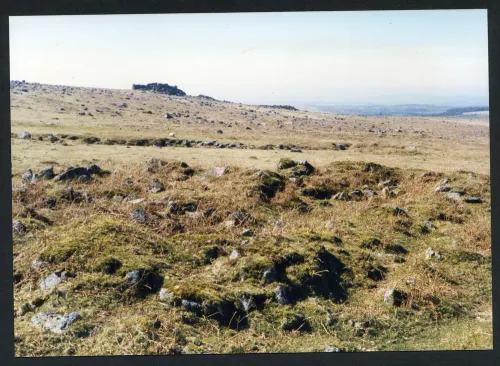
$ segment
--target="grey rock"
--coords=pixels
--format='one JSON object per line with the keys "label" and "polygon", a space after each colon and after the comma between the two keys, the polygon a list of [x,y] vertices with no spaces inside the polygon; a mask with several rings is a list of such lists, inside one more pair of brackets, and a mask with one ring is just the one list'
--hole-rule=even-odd
{"label": "grey rock", "polygon": [[187,311],[196,312],[200,312],[202,309],[202,305],[196,302],[184,299],[181,300],[181,304]]}
{"label": "grey rock", "polygon": [[425,255],[425,259],[428,260],[435,259],[439,259],[441,258],[441,254],[439,252],[435,251],[430,247],[426,249]]}
{"label": "grey rock", "polygon": [[14,233],[18,235],[22,235],[26,234],[27,230],[25,226],[22,222],[18,220],[14,220],[12,224],[12,229]]}
{"label": "grey rock", "polygon": [[402,292],[395,289],[388,288],[385,292],[384,297],[384,302],[390,305],[396,306],[397,307],[401,305],[403,301],[405,296]]}
{"label": "grey rock", "polygon": [[449,192],[452,188],[452,187],[441,185],[435,188],[436,193],[437,192]]}
{"label": "grey rock", "polygon": [[41,329],[47,329],[52,332],[57,334],[61,334],[68,330],[71,325],[81,318],[80,314],[76,312],[72,312],[61,315],[55,312],[44,312],[34,315],[31,320],[33,324],[37,327]]}
{"label": "grey rock", "polygon": [[447,194],[447,197],[454,200],[459,200],[461,196],[461,194],[457,192],[451,192]]}
{"label": "grey rock", "polygon": [[366,197],[371,197],[377,195],[377,193],[375,191],[367,189],[368,190],[364,190],[363,192]]}
{"label": "grey rock", "polygon": [[48,135],[48,140],[52,143],[56,142],[60,139],[51,134]]}
{"label": "grey rock", "polygon": [[39,176],[40,178],[49,180],[55,177],[54,171],[52,167],[48,167],[43,169],[42,169],[39,174]]}
{"label": "grey rock", "polygon": [[136,222],[139,223],[143,224],[147,222],[149,219],[149,214],[141,207],[137,207],[131,214],[132,219]]}
{"label": "grey rock", "polygon": [[285,305],[285,304],[289,304],[289,300],[287,294],[286,287],[282,285],[278,285],[273,291],[275,296],[276,301],[280,304]]}
{"label": "grey rock", "polygon": [[392,180],[388,179],[390,180],[383,181],[378,184],[378,187],[385,187],[391,185],[392,185]]}
{"label": "grey rock", "polygon": [[228,168],[226,167],[213,167],[213,168],[206,172],[205,175],[207,176],[220,177],[224,175],[227,171]]}
{"label": "grey rock", "polygon": [[393,208],[393,212],[395,216],[403,216],[407,217],[408,215],[405,210],[401,208],[396,206],[396,207]]}
{"label": "grey rock", "polygon": [[141,281],[142,277],[142,272],[139,270],[132,270],[134,271],[127,272],[125,276],[125,279],[128,281],[137,283]]}
{"label": "grey rock", "polygon": [[22,179],[23,183],[30,183],[32,181],[33,177],[33,173],[31,169],[29,169],[23,174]]}
{"label": "grey rock", "polygon": [[150,192],[153,193],[158,193],[164,191],[165,191],[165,186],[156,178],[150,183],[149,188]]}
{"label": "grey rock", "polygon": [[172,302],[174,298],[174,294],[168,291],[167,289],[163,288],[162,288],[159,293],[159,297],[160,301],[170,303]]}
{"label": "grey rock", "polygon": [[40,258],[36,258],[38,259],[34,259],[32,262],[31,268],[36,270],[44,268],[49,266],[49,263],[45,261],[44,261]]}
{"label": "grey rock", "polygon": [[231,253],[229,257],[230,260],[235,260],[240,257],[240,252],[238,250],[234,249]]}
{"label": "grey rock", "polygon": [[341,352],[341,349],[337,347],[333,347],[332,345],[328,345],[325,349],[324,352],[331,353],[337,353]]}
{"label": "grey rock", "polygon": [[467,196],[463,198],[463,201],[467,203],[481,203],[483,202],[482,198],[473,196]]}
{"label": "grey rock", "polygon": [[24,131],[20,133],[18,137],[22,139],[31,139],[31,134],[29,133],[30,132]]}
{"label": "grey rock", "polygon": [[82,167],[77,167],[75,168],[71,168],[69,169],[65,172],[56,176],[54,181],[60,181],[72,179],[76,179],[83,175],[90,175],[87,169]]}
{"label": "grey rock", "polygon": [[41,281],[39,285],[42,290],[49,290],[63,281],[67,278],[67,274],[66,270],[61,272],[54,272]]}

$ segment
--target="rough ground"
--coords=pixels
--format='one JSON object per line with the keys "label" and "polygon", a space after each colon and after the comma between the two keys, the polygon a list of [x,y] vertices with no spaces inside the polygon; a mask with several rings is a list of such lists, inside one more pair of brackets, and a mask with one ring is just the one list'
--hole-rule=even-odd
{"label": "rough ground", "polygon": [[462,118],[370,117],[337,115],[265,108],[193,97],[175,97],[139,91],[97,89],[15,83],[12,87],[12,156],[16,356],[69,355],[146,354],[467,349],[492,349],[489,148],[488,120]]}

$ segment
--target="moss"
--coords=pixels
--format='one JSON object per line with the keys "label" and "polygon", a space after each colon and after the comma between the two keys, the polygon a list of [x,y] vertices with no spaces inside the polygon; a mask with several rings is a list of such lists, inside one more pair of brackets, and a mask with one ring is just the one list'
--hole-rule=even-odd
{"label": "moss", "polygon": [[288,158],[280,158],[278,165],[278,169],[288,169],[296,166],[297,164],[298,163],[293,160]]}
{"label": "moss", "polygon": [[257,185],[256,189],[265,199],[269,199],[274,197],[278,191],[284,190],[285,185],[284,178],[280,175],[271,171],[267,170],[262,172],[261,179],[261,184]]}

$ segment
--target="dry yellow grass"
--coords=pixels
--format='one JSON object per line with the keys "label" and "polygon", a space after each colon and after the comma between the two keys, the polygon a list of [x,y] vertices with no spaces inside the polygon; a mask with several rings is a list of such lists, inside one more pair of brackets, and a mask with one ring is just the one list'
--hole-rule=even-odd
{"label": "dry yellow grass", "polygon": [[[43,181],[27,185],[26,192],[13,192],[13,219],[19,219],[28,227],[28,234],[14,237],[14,268],[21,277],[14,290],[15,310],[39,297],[45,301],[38,309],[15,318],[16,355],[21,356],[271,352],[323,351],[328,344],[349,351],[390,350],[487,349],[492,348],[491,298],[491,238],[488,125],[474,119],[400,118],[341,116],[307,112],[273,111],[228,102],[202,106],[197,98],[176,98],[139,92],[77,88],[65,94],[47,85],[26,93],[12,95],[12,129],[14,133],[88,135],[109,138],[167,137],[172,130],[179,138],[244,142],[258,146],[282,143],[303,146],[301,154],[278,150],[91,145],[75,140],[63,144],[12,138],[13,188],[20,188],[23,171],[53,166],[57,174],[70,166],[84,166],[93,162],[112,173],[86,183]],[[124,273],[137,268],[147,268],[164,277],[163,286],[176,294],[206,301],[237,300],[242,292],[266,296],[264,308],[248,312],[235,327],[230,321],[159,302],[157,292],[141,297],[125,286]],[[316,199],[304,194],[302,186],[289,180],[291,169],[276,170],[280,158],[309,161],[317,169],[303,180],[304,187],[349,192],[367,185],[379,195],[350,200]],[[69,332],[59,335],[34,329],[30,319],[34,313],[51,310],[80,312],[83,318]],[[347,293],[343,302],[311,291],[325,289],[313,280],[326,271],[321,263],[332,254],[346,266],[341,282]],[[280,306],[271,293],[278,283],[261,284],[259,271],[270,265],[281,266],[285,278],[280,281],[302,291],[294,303]],[[480,205],[454,201],[433,189],[446,177],[452,185],[485,199]],[[168,201],[195,202],[200,215],[211,207],[217,213],[209,217],[175,213],[166,218],[154,214],[169,210]],[[259,195],[259,184],[269,185],[276,181],[257,174],[260,169],[276,171],[283,176],[284,189],[268,200]],[[39,281],[53,271],[63,269],[75,274],[48,293],[38,288]],[[383,299],[386,288],[397,288],[408,295],[401,307],[388,306]],[[93,200],[73,202],[64,198],[64,188],[69,185],[77,190],[90,190]],[[111,256],[124,264],[115,274],[95,272],[100,263]],[[237,210],[246,210],[256,221],[230,227],[225,223]],[[93,108],[127,101],[121,117],[94,112]],[[388,177],[398,182],[399,192],[393,197],[384,197],[378,183]],[[155,218],[146,225],[135,223],[129,214],[137,207],[142,207]],[[218,179],[202,175],[214,165],[228,165],[228,172]],[[285,330],[282,325],[292,316],[303,316],[299,330]],[[384,138],[367,131],[373,125],[387,130],[399,128],[406,132],[388,132]],[[144,170],[150,158],[163,159],[169,163],[151,171]],[[190,114],[175,124],[163,118],[164,112]],[[150,193],[149,184],[156,178],[165,185],[165,192]],[[97,332],[88,338],[79,336],[77,330],[85,326],[96,327]],[[40,257],[50,262],[47,268],[32,270],[32,261]],[[442,260],[425,260],[428,246],[442,254]],[[391,244],[403,245],[409,253],[394,255],[388,249]],[[82,104],[87,105],[95,118],[76,115]],[[346,151],[332,150],[332,143],[352,143]],[[410,217],[394,216],[393,207],[404,207]],[[369,269],[383,268],[381,278],[369,278]],[[247,239],[240,234],[244,227],[253,230],[256,236]],[[48,209],[43,198],[55,197],[57,206]],[[179,161],[186,162],[195,171],[187,176]],[[125,196],[146,199],[136,204],[124,202]],[[365,246],[373,237],[380,241],[380,247]],[[383,164],[370,171],[366,162]],[[435,228],[424,229],[427,220],[433,221]],[[228,258],[237,249],[241,257]],[[138,108],[154,112],[145,115]]]}

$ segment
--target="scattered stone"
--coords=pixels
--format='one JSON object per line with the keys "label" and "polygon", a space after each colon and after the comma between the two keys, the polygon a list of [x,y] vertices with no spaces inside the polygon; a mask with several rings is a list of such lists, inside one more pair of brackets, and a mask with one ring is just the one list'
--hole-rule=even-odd
{"label": "scattered stone", "polygon": [[47,329],[52,332],[57,334],[61,334],[65,332],[71,325],[81,318],[80,314],[76,312],[67,313],[62,316],[55,312],[44,312],[34,315],[31,320],[33,324],[37,327],[41,329]]}
{"label": "scattered stone", "polygon": [[132,219],[136,222],[139,223],[143,224],[147,222],[149,219],[149,214],[141,207],[137,207],[131,214]]}
{"label": "scattered stone", "polygon": [[57,285],[63,281],[68,277],[66,271],[61,271],[59,272],[54,272],[52,273],[40,282],[40,285],[39,285],[42,290],[47,290],[52,288]]}
{"label": "scattered stone", "polygon": [[174,299],[174,294],[171,292],[164,288],[162,288],[159,293],[159,299],[161,302],[172,303]]}
{"label": "scattered stone", "polygon": [[287,290],[285,286],[281,285],[278,285],[273,291],[275,298],[278,303],[282,305],[289,304],[289,300],[287,294]]}
{"label": "scattered stone", "polygon": [[426,250],[425,255],[425,259],[428,260],[435,259],[439,259],[441,258],[441,254],[439,252],[435,251],[430,247]]}
{"label": "scattered stone", "polygon": [[56,176],[54,181],[60,181],[72,179],[76,179],[83,175],[90,175],[87,169],[82,167],[77,167],[75,168],[71,168],[69,169],[65,172]]}
{"label": "scattered stone", "polygon": [[55,174],[53,169],[52,167],[48,167],[41,170],[38,176],[43,179],[45,179],[49,180],[53,178],[54,178]]}
{"label": "scattered stone", "polygon": [[452,187],[441,185],[435,188],[436,193],[437,192],[449,192],[452,188]]}
{"label": "scattered stone", "polygon": [[390,180],[384,180],[386,181],[379,182],[378,187],[380,188],[392,185],[392,180],[388,179]]}
{"label": "scattered stone", "polygon": [[214,167],[205,173],[206,176],[219,177],[223,176],[227,171],[228,167],[224,167],[226,166],[222,167]]}
{"label": "scattered stone", "polygon": [[158,193],[164,191],[165,191],[165,186],[156,178],[150,183],[149,188],[150,192],[154,194],[154,193]]}
{"label": "scattered stone", "polygon": [[377,193],[375,191],[367,189],[368,190],[364,190],[363,193],[366,197],[372,197],[377,195]]}
{"label": "scattered stone", "polygon": [[175,137],[175,132],[174,134],[173,132],[168,135],[171,137]]}
{"label": "scattered stone", "polygon": [[40,258],[36,258],[38,259],[34,259],[32,262],[31,268],[37,270],[44,268],[49,266],[49,263],[45,261],[44,261]]}
{"label": "scattered stone", "polygon": [[24,131],[19,134],[19,138],[24,139],[31,139],[31,134],[29,132],[25,131]]}
{"label": "scattered stone", "polygon": [[454,200],[459,200],[461,196],[460,193],[456,192],[451,192],[447,194],[447,197]]}
{"label": "scattered stone", "polygon": [[400,306],[405,298],[405,294],[404,294],[400,291],[393,289],[389,288],[385,291],[384,298],[384,302],[390,305],[398,307]]}
{"label": "scattered stone", "polygon": [[409,279],[405,282],[409,285],[414,286],[416,285],[416,281],[413,279]]}
{"label": "scattered stone", "polygon": [[230,260],[235,260],[240,257],[240,252],[238,250],[234,249],[231,253],[229,257]]}
{"label": "scattered stone", "polygon": [[395,216],[401,216],[408,217],[408,215],[405,210],[396,206],[396,207],[393,208],[393,212]]}
{"label": "scattered stone", "polygon": [[341,349],[337,347],[333,347],[332,345],[328,345],[324,350],[323,352],[332,353],[337,353],[341,352]]}
{"label": "scattered stone", "polygon": [[56,142],[60,139],[51,134],[48,135],[48,140],[52,143]]}
{"label": "scattered stone", "polygon": [[27,230],[26,226],[19,220],[14,220],[12,225],[12,229],[15,234],[19,235],[23,236],[22,235],[26,234]]}
{"label": "scattered stone", "polygon": [[482,198],[473,196],[467,196],[463,198],[463,201],[467,203],[481,203],[483,202]]}
{"label": "scattered stone", "polygon": [[435,226],[432,221],[425,221],[424,224],[424,226],[430,229],[433,228],[435,228]]}
{"label": "scattered stone", "polygon": [[28,169],[24,174],[22,177],[23,184],[24,183],[28,183],[32,182],[33,177],[33,173],[31,169]]}
{"label": "scattered stone", "polygon": [[173,117],[173,115],[169,113],[165,113],[164,116],[165,119],[172,119]]}
{"label": "scattered stone", "polygon": [[91,180],[91,176],[87,174],[84,174],[82,175],[77,178],[77,182],[80,183],[85,183],[90,181]]}

